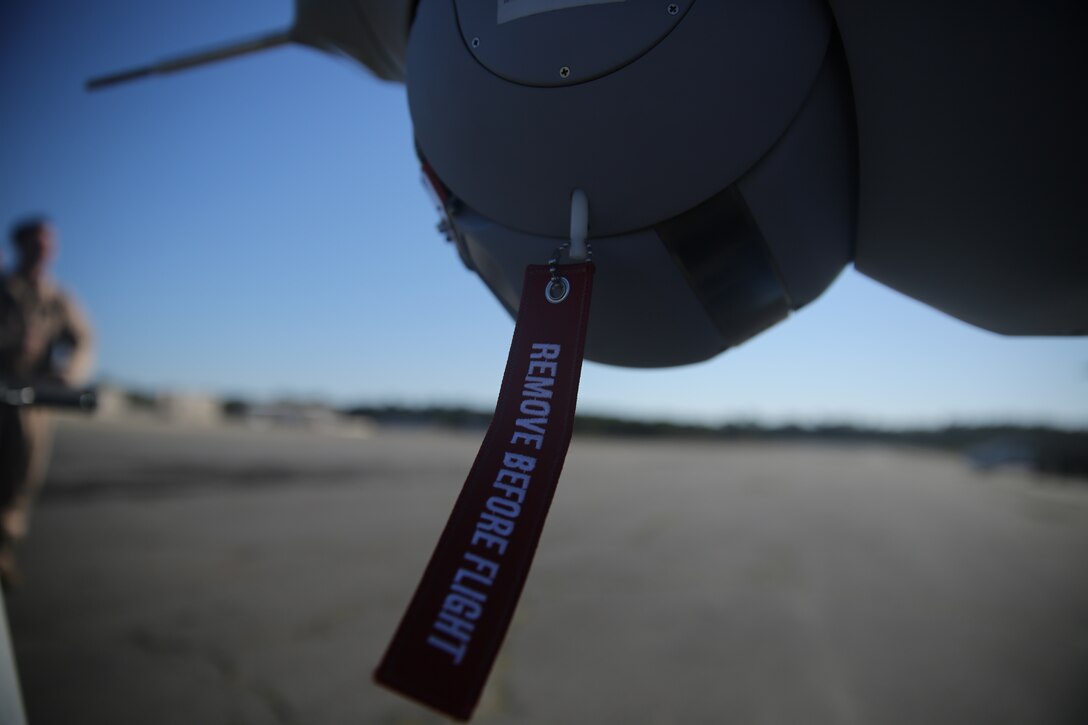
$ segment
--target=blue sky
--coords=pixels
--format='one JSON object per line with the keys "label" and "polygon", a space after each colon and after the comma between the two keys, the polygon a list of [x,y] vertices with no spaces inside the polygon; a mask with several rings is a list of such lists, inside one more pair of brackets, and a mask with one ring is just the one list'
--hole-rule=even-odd
{"label": "blue sky", "polygon": [[[512,329],[511,319],[433,229],[437,219],[420,184],[403,87],[378,81],[350,61],[292,47],[90,94],[82,90],[85,78],[286,25],[293,14],[290,2],[153,3],[119,0],[88,3],[42,0],[32,3],[0,3],[0,218],[5,228],[26,212],[47,211],[62,234],[56,275],[81,298],[98,327],[99,375],[132,386],[319,398],[333,402],[493,405]],[[974,329],[847,270],[824,296],[777,327],[707,363],[657,372],[586,364],[579,403],[584,412],[686,420],[843,421],[888,425],[1006,421],[1088,427],[1088,339],[1005,338]]]}

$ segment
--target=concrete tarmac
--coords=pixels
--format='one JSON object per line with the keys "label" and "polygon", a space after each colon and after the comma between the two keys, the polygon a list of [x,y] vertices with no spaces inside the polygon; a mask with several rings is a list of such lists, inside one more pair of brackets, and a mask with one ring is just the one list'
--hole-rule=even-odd
{"label": "concrete tarmac", "polygon": [[[523,598],[474,723],[970,724],[1077,725],[1088,723],[1088,489],[1021,472],[975,473],[958,457],[894,448],[639,442],[575,439]],[[374,685],[370,677],[421,574],[483,435],[383,430],[368,439],[325,433],[170,427],[153,421],[123,423],[88,420],[60,424],[53,467],[20,557],[26,582],[7,602],[30,725],[436,723],[444,719]]]}

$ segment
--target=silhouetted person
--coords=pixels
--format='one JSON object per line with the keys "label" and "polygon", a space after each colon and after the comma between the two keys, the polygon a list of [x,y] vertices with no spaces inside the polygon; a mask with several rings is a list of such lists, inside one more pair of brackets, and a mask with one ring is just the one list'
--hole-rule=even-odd
{"label": "silhouetted person", "polygon": [[[83,382],[89,370],[92,358],[90,329],[79,306],[50,280],[49,267],[56,250],[56,235],[50,223],[41,217],[18,223],[13,229],[11,237],[15,252],[14,269],[0,280],[0,379],[9,384],[51,384],[76,385]],[[14,555],[14,543],[27,532],[29,510],[35,492],[45,474],[51,442],[51,428],[48,410],[34,407],[18,407],[0,404],[0,578],[6,586],[16,583],[18,578]]]}

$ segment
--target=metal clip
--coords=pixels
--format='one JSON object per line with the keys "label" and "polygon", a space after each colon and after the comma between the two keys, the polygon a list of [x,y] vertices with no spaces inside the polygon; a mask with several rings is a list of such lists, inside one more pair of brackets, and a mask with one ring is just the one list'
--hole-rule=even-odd
{"label": "metal clip", "polygon": [[545,289],[545,296],[548,301],[555,304],[562,302],[569,294],[570,288],[569,281],[564,277],[559,276],[558,271],[559,261],[563,252],[569,248],[569,244],[565,243],[556,249],[548,263],[551,278]]}
{"label": "metal clip", "polygon": [[570,225],[570,246],[569,256],[574,261],[586,261],[588,257],[587,236],[588,238],[589,206],[588,196],[582,189],[574,189],[571,198]]}
{"label": "metal clip", "polygon": [[546,299],[552,303],[560,303],[569,295],[570,285],[567,279],[560,276],[558,270],[560,261],[565,253],[569,260],[573,262],[592,261],[592,246],[587,242],[588,230],[588,196],[580,189],[576,189],[572,192],[571,203],[571,240],[556,248],[548,263],[551,278],[545,290]]}

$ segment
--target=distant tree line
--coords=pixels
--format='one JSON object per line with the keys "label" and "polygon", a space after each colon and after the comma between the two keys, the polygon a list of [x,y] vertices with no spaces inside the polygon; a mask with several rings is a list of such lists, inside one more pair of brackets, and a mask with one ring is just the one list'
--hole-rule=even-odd
{"label": "distant tree line", "polygon": [[[1021,465],[1035,470],[1083,477],[1088,481],[1088,429],[1068,430],[1042,426],[992,425],[957,425],[929,428],[877,428],[846,424],[790,425],[766,425],[754,422],[733,422],[716,425],[628,419],[596,415],[578,415],[575,424],[575,433],[582,437],[608,437],[629,439],[722,442],[788,442],[851,445],[875,444],[919,447],[966,455],[975,467],[984,469],[1007,464]],[[492,412],[457,406],[356,405],[336,411],[347,416],[367,418],[384,427],[432,427],[455,430],[484,431],[491,422]],[[243,417],[253,406],[242,398],[224,400],[223,411],[229,417]]]}
{"label": "distant tree line", "polygon": [[[1013,463],[1042,471],[1088,477],[1088,430],[1066,430],[1049,427],[1005,425],[959,425],[930,428],[884,429],[842,424],[770,426],[752,422],[730,423],[715,426],[664,421],[646,421],[594,415],[578,415],[574,431],[580,436],[616,437],[629,439],[686,440],[733,442],[807,442],[829,444],[875,444],[912,446],[966,454],[976,467],[984,468]],[[434,426],[442,428],[484,430],[490,422],[491,413],[462,407],[355,406],[343,411],[347,415],[366,417],[386,426]]]}

